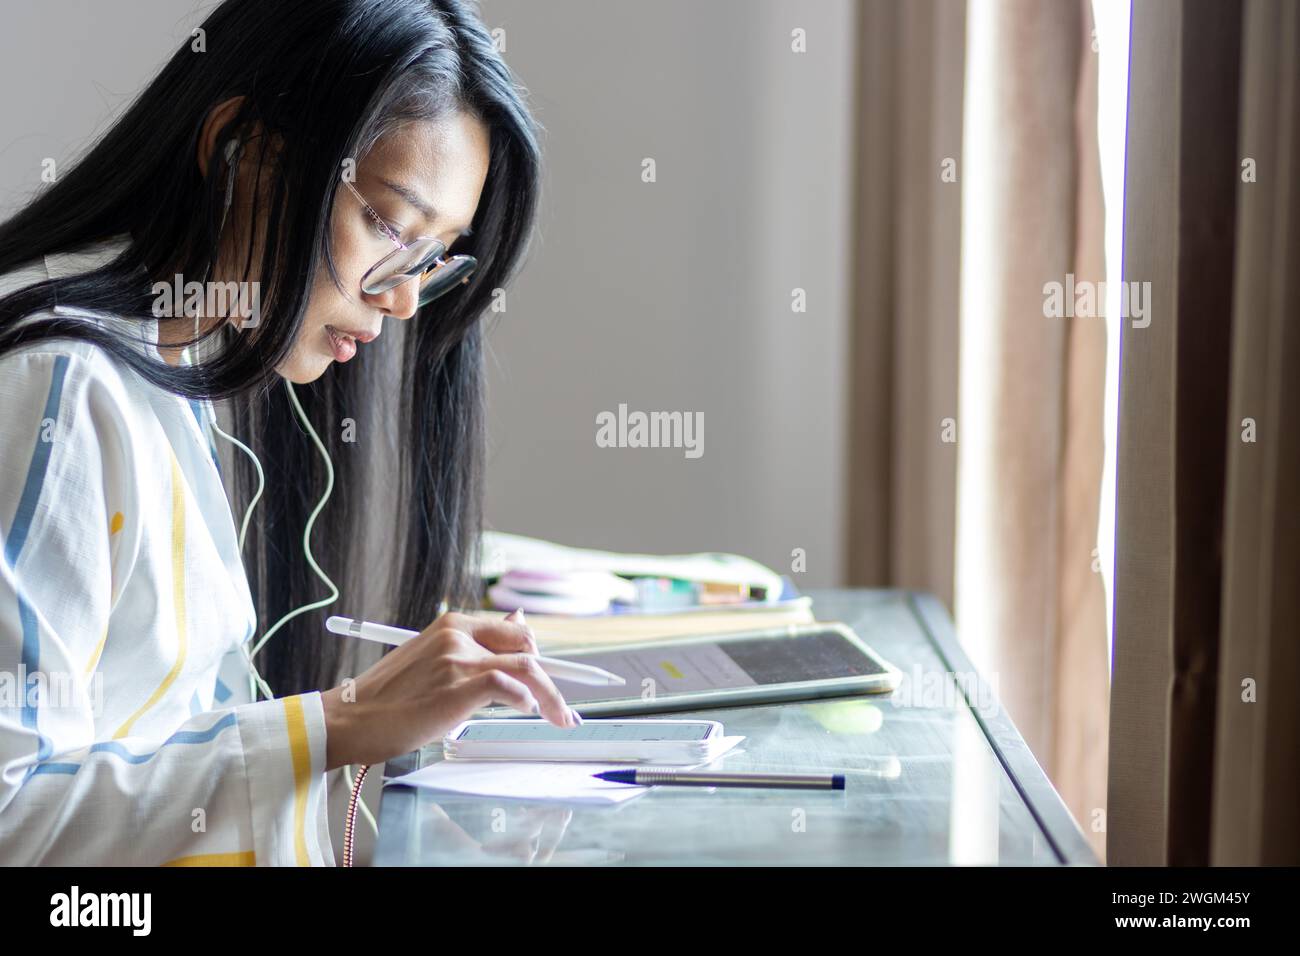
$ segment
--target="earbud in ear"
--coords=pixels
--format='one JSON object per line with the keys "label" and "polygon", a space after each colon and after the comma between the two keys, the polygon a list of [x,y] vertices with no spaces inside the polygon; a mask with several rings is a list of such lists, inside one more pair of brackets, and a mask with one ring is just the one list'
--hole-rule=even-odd
{"label": "earbud in ear", "polygon": [[[228,210],[232,202],[237,168],[237,159],[242,149],[242,143],[236,138],[229,139],[224,148],[225,159],[229,170],[225,193],[223,210]],[[224,226],[224,211],[223,213],[222,225]]]}

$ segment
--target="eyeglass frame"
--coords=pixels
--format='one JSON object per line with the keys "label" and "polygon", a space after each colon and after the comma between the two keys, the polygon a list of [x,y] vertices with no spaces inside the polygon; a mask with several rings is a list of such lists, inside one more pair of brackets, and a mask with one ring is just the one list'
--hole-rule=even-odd
{"label": "eyeglass frame", "polygon": [[[387,261],[402,251],[409,251],[411,247],[402,241],[345,176],[341,181],[348,188],[397,248],[383,257],[365,272],[361,279],[362,292],[366,291],[365,287],[369,277]],[[430,278],[438,271],[456,261],[467,261],[472,264],[470,273],[463,278],[459,284],[467,284],[477,266],[477,259],[471,255],[460,254],[444,259],[448,251],[446,245],[438,237],[426,236],[419,236],[413,242],[432,241],[443,250],[431,260],[437,265],[437,270],[427,272]],[[426,305],[455,288],[453,283],[425,302],[419,302],[421,306]],[[421,290],[426,285],[421,275],[409,275],[408,281],[413,279],[419,281]],[[400,282],[390,288],[399,288]]]}

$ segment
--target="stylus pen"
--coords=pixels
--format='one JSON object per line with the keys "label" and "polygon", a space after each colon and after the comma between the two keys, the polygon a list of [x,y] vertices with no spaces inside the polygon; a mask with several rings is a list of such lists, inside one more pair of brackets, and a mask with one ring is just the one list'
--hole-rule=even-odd
{"label": "stylus pen", "polygon": [[[332,615],[326,622],[326,627],[330,632],[391,645],[399,645],[419,635],[417,631],[368,622]],[[543,671],[553,678],[590,686],[625,685],[626,679],[594,666],[538,655],[537,659]]]}
{"label": "stylus pen", "polygon": [[725,773],[650,769],[632,769],[602,772],[592,775],[605,781],[646,786],[662,786],[731,787],[845,790],[845,776],[841,774],[807,774],[736,772]]}

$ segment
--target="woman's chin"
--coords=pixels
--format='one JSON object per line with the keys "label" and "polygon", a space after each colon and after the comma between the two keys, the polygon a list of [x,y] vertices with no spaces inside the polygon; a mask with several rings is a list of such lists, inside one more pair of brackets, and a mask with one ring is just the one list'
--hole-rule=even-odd
{"label": "woman's chin", "polygon": [[321,377],[333,362],[331,358],[318,355],[311,355],[305,356],[293,354],[275,370],[283,378],[294,384],[307,384]]}

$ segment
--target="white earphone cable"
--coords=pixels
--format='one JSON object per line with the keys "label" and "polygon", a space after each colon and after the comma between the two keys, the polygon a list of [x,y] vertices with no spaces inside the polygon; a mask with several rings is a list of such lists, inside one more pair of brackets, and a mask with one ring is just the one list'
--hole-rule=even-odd
{"label": "white earphone cable", "polygon": [[[335,584],[321,568],[311,551],[310,538],[315,522],[332,494],[335,478],[333,465],[327,450],[302,407],[291,382],[286,379],[285,384],[294,411],[324,460],[327,476],[326,489],[306,521],[302,538],[303,553],[313,572],[331,590],[328,596],[290,611],[273,624],[250,649],[249,642],[240,643],[240,648],[248,665],[250,698],[256,702],[258,689],[269,700],[276,696],[257,670],[253,658],[284,624],[301,614],[328,606],[337,600],[340,592]],[[257,489],[247,507],[239,529],[238,546],[241,556],[252,515],[263,494],[266,484],[264,470],[256,454],[246,445],[220,428],[213,413],[210,424],[215,432],[245,453],[250,459],[257,473]],[[223,227],[233,197],[234,164],[243,147],[234,141],[226,149],[226,157],[232,168],[226,191],[222,222]],[[364,801],[356,794],[356,805],[377,837],[378,831],[377,821]],[[350,767],[344,766],[343,771],[350,793],[355,790]],[[199,334],[199,319],[196,313],[194,325],[194,336],[197,341]]]}
{"label": "white earphone cable", "polygon": [[306,612],[326,607],[338,599],[339,591],[334,583],[319,566],[312,553],[310,545],[310,535],[316,521],[332,493],[334,482],[334,471],[331,460],[325,447],[303,410],[292,384],[286,378],[285,385],[295,411],[324,460],[326,466],[327,478],[325,491],[308,518],[304,530],[302,540],[304,556],[313,572],[332,592],[325,598],[303,605],[287,613],[265,632],[261,638],[252,648],[251,654],[256,655],[273,635],[288,621]]}

